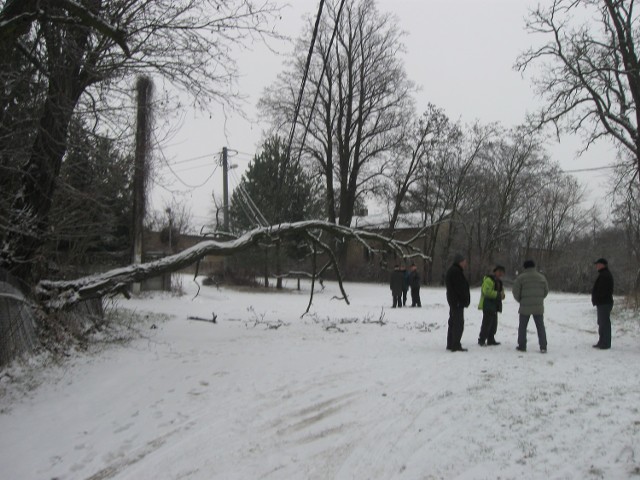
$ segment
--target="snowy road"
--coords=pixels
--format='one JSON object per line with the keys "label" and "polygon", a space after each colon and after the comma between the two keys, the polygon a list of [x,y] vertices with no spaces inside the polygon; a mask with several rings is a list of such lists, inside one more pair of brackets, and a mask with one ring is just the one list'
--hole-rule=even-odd
{"label": "snowy road", "polygon": [[[528,353],[516,352],[517,307],[509,295],[497,331],[501,346],[481,348],[476,343],[481,314],[474,308],[468,310],[463,345],[469,347],[469,353],[450,353],[445,350],[447,310],[442,289],[422,289],[423,309],[388,309],[388,286],[348,284],[352,306],[331,299],[337,288],[331,284],[315,297],[315,314],[299,319],[308,302],[307,292],[251,293],[205,288],[193,302],[190,283],[184,282],[190,294],[182,297],[162,296],[121,302],[121,307],[140,313],[156,313],[136,324],[143,336],[125,344],[106,344],[42,371],[15,368],[0,382],[0,457],[3,479],[361,479],[628,478],[640,474],[640,321],[614,308],[614,343],[611,351],[595,351],[595,315],[586,296],[552,294],[547,302],[548,355],[537,353],[535,329],[531,321]],[[209,318],[213,310],[218,316],[218,324],[186,320],[187,314]],[[365,323],[378,321],[383,307],[385,324]]]}

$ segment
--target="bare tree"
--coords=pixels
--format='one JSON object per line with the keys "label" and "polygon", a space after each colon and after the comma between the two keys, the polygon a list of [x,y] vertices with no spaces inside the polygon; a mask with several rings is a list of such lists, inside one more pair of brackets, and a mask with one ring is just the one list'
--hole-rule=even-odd
{"label": "bare tree", "polygon": [[[67,130],[73,114],[83,98],[98,112],[107,102],[111,93],[118,89],[124,80],[138,74],[158,75],[189,93],[201,105],[214,101],[236,106],[238,97],[233,80],[237,74],[230,47],[274,33],[268,30],[268,23],[278,9],[271,0],[206,0],[116,0],[108,2],[59,0],[46,2],[13,0],[5,2],[0,13],[0,54],[19,52],[24,69],[3,70],[0,74],[3,96],[0,105],[0,124],[7,125],[5,116],[11,103],[25,97],[13,95],[22,81],[28,82],[34,91],[30,98],[37,100],[29,105],[29,114],[35,117],[34,130],[21,155],[15,155],[15,163],[3,159],[1,165],[11,165],[12,191],[4,194],[12,197],[13,201],[1,234],[0,264],[27,282],[31,279],[38,250],[46,238],[53,195],[66,148]],[[12,133],[3,129],[1,140]],[[5,153],[0,142],[0,156]]]}
{"label": "bare tree", "polygon": [[[473,203],[471,196],[475,182],[476,165],[480,160],[484,146],[494,138],[496,128],[492,125],[484,126],[477,123],[469,127],[463,127],[457,124],[450,124],[445,136],[432,153],[429,160],[420,174],[418,180],[412,186],[407,194],[407,209],[422,212],[423,226],[426,230],[423,242],[423,251],[428,257],[435,258],[437,245],[442,241],[443,245],[439,254],[443,263],[447,261],[452,246],[461,247],[456,242],[464,212],[468,211]],[[427,282],[433,282],[432,264],[425,264],[424,276]],[[442,228],[446,224],[448,228]]]}
{"label": "bare tree", "polygon": [[564,173],[556,167],[545,173],[545,177],[548,181],[540,193],[540,207],[542,223],[539,234],[540,238],[539,243],[546,255],[548,260],[555,258],[559,252],[584,232],[587,226],[588,212],[580,206],[583,200],[583,189],[575,178]]}
{"label": "bare tree", "polygon": [[176,251],[180,244],[180,238],[183,234],[187,233],[192,226],[192,213],[190,208],[187,204],[184,199],[179,199],[173,198],[169,201],[164,203],[164,206],[159,210],[149,212],[145,220],[145,228],[151,230],[155,230],[160,232],[160,237],[162,242],[167,244],[171,251]]}
{"label": "bare tree", "polygon": [[[307,78],[307,89],[301,103],[299,122],[296,131],[295,155],[301,149],[304,157],[325,180],[328,221],[348,226],[351,222],[357,200],[371,188],[373,180],[384,172],[383,162],[389,158],[387,154],[400,144],[403,129],[412,107],[410,95],[414,88],[407,78],[401,58],[402,48],[401,33],[393,16],[379,13],[374,0],[359,0],[346,3],[339,17],[336,0],[328,2],[328,17],[321,22],[310,71]],[[298,84],[305,74],[306,44],[300,41],[288,68],[267,91],[260,104],[262,110],[273,122],[276,129],[290,129],[298,96]],[[335,40],[332,44],[334,27],[336,32]]]}
{"label": "bare tree", "polygon": [[380,188],[383,199],[386,199],[390,215],[389,228],[394,229],[401,211],[409,205],[404,205],[406,196],[423,175],[428,175],[428,171],[442,145],[450,139],[451,126],[448,118],[442,110],[430,104],[427,109],[410,127],[397,151],[392,152],[392,161],[388,164],[383,176],[384,180]]}
{"label": "bare tree", "polygon": [[637,25],[640,18],[634,7],[636,2],[632,0],[554,0],[549,8],[539,7],[531,12],[527,26],[529,31],[545,35],[551,39],[543,46],[526,51],[518,59],[516,65],[521,72],[533,65],[539,65],[543,70],[534,80],[539,93],[547,103],[540,113],[539,121],[540,125],[553,124],[559,132],[563,130],[582,133],[586,140],[585,149],[602,137],[612,139],[634,166],[634,178],[640,179],[640,66],[637,33]]}
{"label": "bare tree", "polygon": [[494,254],[499,250],[506,248],[509,239],[513,237],[520,228],[523,220],[519,213],[527,203],[531,201],[535,191],[530,187],[531,179],[541,174],[543,165],[547,162],[539,135],[524,127],[517,127],[505,132],[496,129],[496,136],[492,141],[485,144],[481,154],[481,161],[476,164],[476,181],[473,188],[475,200],[468,213],[468,221],[463,222],[473,243],[473,249],[479,256],[479,267],[486,267],[494,263]]}
{"label": "bare tree", "polygon": [[[635,183],[624,189],[617,189],[615,196],[615,204],[613,213],[614,217],[614,223],[620,230],[624,232],[626,242],[627,262],[633,265],[635,272],[635,277],[633,285],[636,296],[636,307],[638,304],[640,289],[640,188]],[[618,177],[625,177],[627,172],[621,169],[617,173]]]}

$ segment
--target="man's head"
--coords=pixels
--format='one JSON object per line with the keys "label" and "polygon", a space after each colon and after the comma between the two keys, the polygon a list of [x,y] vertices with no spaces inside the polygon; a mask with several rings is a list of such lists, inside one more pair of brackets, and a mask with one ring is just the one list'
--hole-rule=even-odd
{"label": "man's head", "polygon": [[535,267],[535,262],[532,260],[525,260],[524,265],[523,263],[523,268],[526,269]]}
{"label": "man's head", "polygon": [[453,263],[459,265],[462,269],[466,268],[467,264],[467,260],[465,256],[459,253],[458,253],[456,254],[455,254],[453,259]]}
{"label": "man's head", "polygon": [[599,271],[603,269],[608,267],[608,261],[604,258],[599,258],[594,262],[597,270]]}
{"label": "man's head", "polygon": [[416,271],[417,269],[417,267],[415,263],[412,263],[410,267],[410,268],[412,271]]}
{"label": "man's head", "polygon": [[493,268],[493,272],[496,278],[500,279],[504,276],[505,272],[505,267],[504,267],[501,265],[496,265],[494,269]]}

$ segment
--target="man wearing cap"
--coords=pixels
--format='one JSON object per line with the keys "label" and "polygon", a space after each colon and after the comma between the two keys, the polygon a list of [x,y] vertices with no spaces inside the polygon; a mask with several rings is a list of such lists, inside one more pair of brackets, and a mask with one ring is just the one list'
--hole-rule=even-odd
{"label": "man wearing cap", "polygon": [[404,281],[404,273],[400,269],[399,265],[395,265],[390,277],[390,289],[392,293],[393,301],[392,308],[399,308],[403,307],[402,296]]}
{"label": "man wearing cap", "polygon": [[533,316],[537,331],[540,350],[543,354],[547,352],[547,341],[543,315],[544,313],[544,300],[548,294],[549,290],[547,279],[535,269],[535,262],[532,260],[526,260],[523,265],[524,271],[519,274],[512,287],[512,292],[515,299],[519,304],[519,316],[518,345],[516,349],[523,352],[526,351],[527,337],[527,328],[530,316]]}
{"label": "man wearing cap", "polygon": [[593,287],[591,296],[592,304],[597,310],[597,321],[599,329],[599,341],[592,347],[600,349],[609,349],[611,346],[611,325],[610,316],[613,306],[613,294],[614,282],[613,277],[608,268],[608,264],[607,260],[603,258],[599,258],[595,263],[598,274]]}
{"label": "man wearing cap", "polygon": [[481,288],[481,294],[478,309],[483,311],[483,315],[478,342],[479,346],[496,346],[501,344],[495,340],[495,335],[497,331],[498,313],[502,311],[502,301],[505,297],[502,281],[505,272],[505,268],[498,264],[493,270],[493,274],[488,274],[484,276]]}
{"label": "man wearing cap", "polygon": [[446,273],[445,278],[447,301],[450,308],[447,339],[447,349],[453,352],[463,352],[468,350],[461,346],[461,340],[464,328],[464,309],[470,305],[470,291],[468,282],[464,275],[464,269],[467,265],[467,260],[462,254],[456,254],[453,259],[453,263]]}
{"label": "man wearing cap", "polygon": [[410,288],[411,293],[412,307],[421,307],[420,290],[420,276],[417,270],[417,266],[413,263],[412,263],[409,274],[408,281]]}

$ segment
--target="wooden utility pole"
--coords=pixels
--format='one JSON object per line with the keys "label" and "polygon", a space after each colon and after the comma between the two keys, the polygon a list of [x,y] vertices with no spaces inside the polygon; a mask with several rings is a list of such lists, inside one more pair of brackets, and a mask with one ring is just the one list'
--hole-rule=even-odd
{"label": "wooden utility pole", "polygon": [[227,147],[223,147],[222,152],[223,183],[223,227],[225,232],[229,232],[229,202],[228,179],[228,151]]}
{"label": "wooden utility pole", "polygon": [[[151,115],[150,111],[151,95],[153,85],[150,78],[142,76],[137,79],[137,121],[133,185],[132,230],[132,264],[142,263],[143,247],[143,223],[145,214],[146,192],[146,182],[148,174],[148,160],[150,148],[150,127]],[[140,293],[140,283],[132,283],[132,293]]]}

